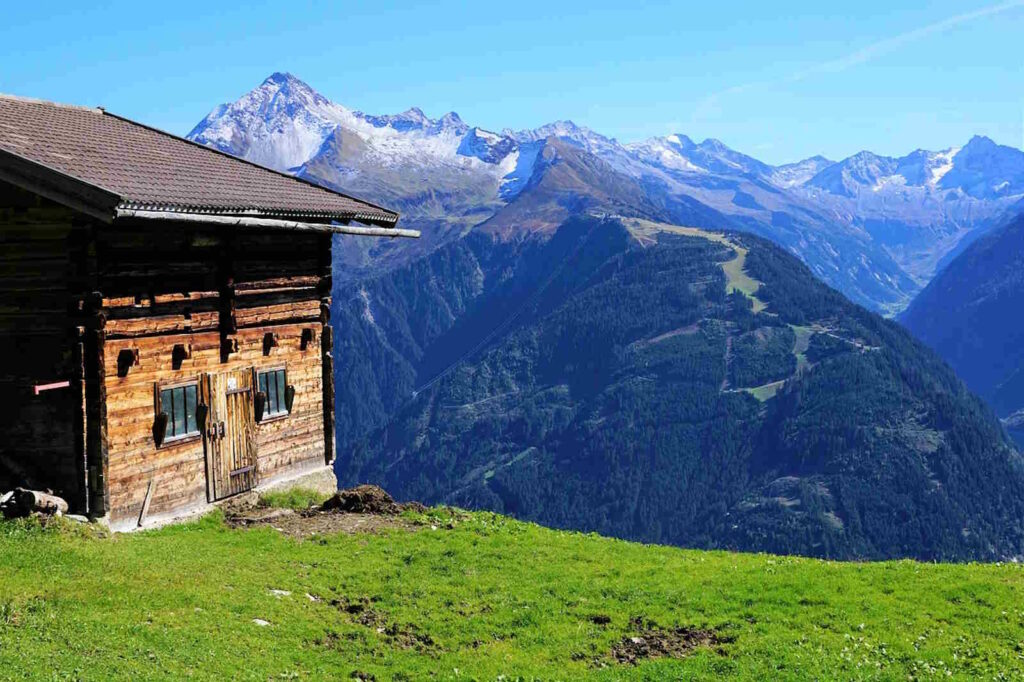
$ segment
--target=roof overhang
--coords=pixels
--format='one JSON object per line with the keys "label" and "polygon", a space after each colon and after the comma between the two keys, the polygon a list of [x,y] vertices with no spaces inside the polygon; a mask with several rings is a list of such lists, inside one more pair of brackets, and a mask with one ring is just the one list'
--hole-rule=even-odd
{"label": "roof overhang", "polygon": [[[217,216],[240,217],[275,220],[289,222],[316,223],[327,223],[334,221],[345,223],[353,220],[367,224],[387,228],[394,228],[398,219],[398,214],[380,210],[337,212],[310,211],[255,208],[182,205],[163,203],[150,203],[125,200],[119,203],[116,208],[117,215],[127,215],[133,212],[145,214],[180,214],[188,216],[190,221],[202,216]],[[367,204],[368,209],[375,208]]]}
{"label": "roof overhang", "polygon": [[0,179],[6,182],[107,223],[113,222],[115,208],[121,200],[120,196],[110,191],[4,149],[0,148]]}
{"label": "roof overhang", "polygon": [[[269,216],[266,211],[219,211],[215,208],[193,209],[174,207],[145,207],[126,201],[118,194],[0,147],[0,180],[48,199],[108,224],[118,219],[136,219],[199,223],[296,231],[328,232],[366,236],[419,238],[419,231],[396,228],[397,214],[373,212],[331,215],[316,215],[307,220],[294,220],[288,217]],[[348,224],[353,221],[367,223],[366,226]]]}

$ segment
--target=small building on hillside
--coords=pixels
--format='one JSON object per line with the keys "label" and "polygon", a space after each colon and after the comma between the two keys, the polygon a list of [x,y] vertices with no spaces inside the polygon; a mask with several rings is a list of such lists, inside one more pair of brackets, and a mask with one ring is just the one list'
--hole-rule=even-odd
{"label": "small building on hillside", "polygon": [[334,453],[330,309],[332,236],[337,233],[371,236],[417,236],[396,228],[398,214],[99,110],[0,96],[0,488],[49,489],[67,500],[75,512],[107,518],[115,528],[135,527],[144,518],[174,517],[253,488],[311,476],[330,477]]}

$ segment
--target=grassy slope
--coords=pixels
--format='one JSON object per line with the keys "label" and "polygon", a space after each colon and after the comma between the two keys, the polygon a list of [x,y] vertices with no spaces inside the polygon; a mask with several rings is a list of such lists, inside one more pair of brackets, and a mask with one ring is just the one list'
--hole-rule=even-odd
{"label": "grassy slope", "polygon": [[766,304],[755,295],[762,283],[750,276],[744,267],[749,250],[731,241],[722,233],[709,231],[701,228],[678,226],[632,218],[622,218],[623,222],[638,239],[651,241],[655,233],[662,232],[692,237],[698,237],[722,244],[732,249],[736,255],[732,260],[722,263],[722,269],[726,276],[728,292],[739,291],[751,300],[753,312],[758,313],[766,309]]}
{"label": "grassy slope", "polygon": [[[655,680],[732,675],[742,678],[906,678],[910,676],[1024,677],[1024,569],[1007,565],[928,565],[909,562],[850,564],[768,556],[678,550],[549,530],[484,513],[460,516],[450,529],[445,515],[414,532],[398,530],[379,535],[341,535],[297,542],[270,529],[229,530],[216,515],[191,524],[106,540],[19,524],[0,524],[0,676],[4,679],[345,679],[358,669],[379,679],[542,679]],[[721,651],[699,650],[683,660],[655,660],[635,667],[613,663],[606,652],[630,630],[629,618],[642,614],[662,625],[707,626],[734,640]],[[428,634],[434,645],[410,648],[330,605],[330,599],[365,599],[400,633]],[[588,620],[597,613],[612,617],[604,628]],[[274,596],[273,589],[291,591],[290,596]]]}

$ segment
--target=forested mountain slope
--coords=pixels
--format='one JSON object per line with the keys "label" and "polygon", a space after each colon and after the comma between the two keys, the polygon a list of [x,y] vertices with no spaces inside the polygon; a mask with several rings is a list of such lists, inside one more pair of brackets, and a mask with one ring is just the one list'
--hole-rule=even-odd
{"label": "forested mountain slope", "polygon": [[339,473],[343,483],[376,482],[404,498],[492,509],[542,523],[655,542],[855,558],[910,556],[932,559],[1005,558],[1024,552],[1024,468],[994,416],[937,357],[895,324],[852,304],[820,282],[795,258],[756,236],[670,228],[642,221],[583,217],[569,220],[549,239],[502,240],[477,232],[416,263],[360,285],[338,297]]}
{"label": "forested mountain slope", "polygon": [[999,230],[978,240],[951,262],[917,298],[901,319],[910,330],[947,360],[971,388],[987,399],[1014,430],[1024,436],[1024,296],[1024,216],[1020,216]]}

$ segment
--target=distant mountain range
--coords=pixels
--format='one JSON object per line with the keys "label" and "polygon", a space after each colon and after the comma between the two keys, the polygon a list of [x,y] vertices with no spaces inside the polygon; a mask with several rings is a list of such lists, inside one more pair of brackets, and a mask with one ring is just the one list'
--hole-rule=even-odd
{"label": "distant mountain range", "polygon": [[356,244],[344,256],[347,271],[359,276],[387,264],[400,264],[474,228],[490,228],[507,235],[550,232],[570,214],[585,210],[631,214],[702,226],[741,229],[770,238],[801,258],[817,275],[867,307],[887,313],[899,312],[930,279],[945,259],[999,221],[1024,198],[1024,153],[978,136],[962,146],[938,152],[917,151],[899,159],[862,152],[837,163],[819,156],[783,166],[771,166],[712,139],[697,143],[681,134],[625,144],[564,120],[532,130],[491,132],[465,123],[454,111],[434,120],[415,107],[397,115],[371,116],[329,101],[293,75],[276,73],[235,102],[216,107],[188,136],[196,141],[399,209],[407,222],[424,230],[428,238],[418,245],[386,245],[369,254]]}

